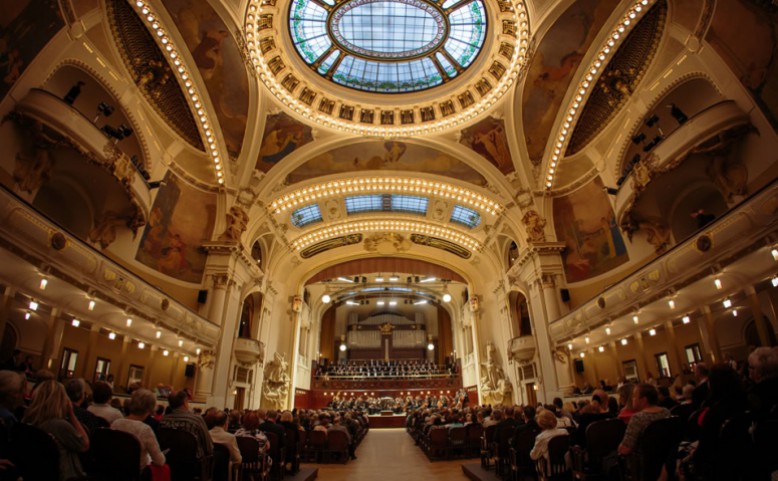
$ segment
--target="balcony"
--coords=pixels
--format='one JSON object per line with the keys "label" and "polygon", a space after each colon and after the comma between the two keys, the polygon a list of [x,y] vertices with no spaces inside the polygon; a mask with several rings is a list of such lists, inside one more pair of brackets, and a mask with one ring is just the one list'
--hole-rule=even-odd
{"label": "balcony", "polygon": [[508,350],[513,359],[521,364],[530,362],[534,357],[536,349],[535,341],[533,336],[522,336],[513,338],[509,342],[509,346]]}
{"label": "balcony", "polygon": [[237,338],[233,349],[235,356],[240,363],[245,364],[253,364],[257,362],[262,363],[264,360],[264,343],[255,339],[243,338]]}

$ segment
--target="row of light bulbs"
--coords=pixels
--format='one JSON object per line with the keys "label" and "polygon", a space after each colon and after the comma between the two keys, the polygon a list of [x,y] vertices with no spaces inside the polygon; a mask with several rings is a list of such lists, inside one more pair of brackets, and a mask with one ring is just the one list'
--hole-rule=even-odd
{"label": "row of light bulbs", "polygon": [[275,2],[264,2],[264,0],[250,0],[247,12],[245,26],[246,43],[250,58],[259,76],[269,89],[271,93],[285,105],[304,117],[328,127],[359,135],[399,137],[397,136],[416,136],[445,130],[474,119],[480,114],[493,106],[509,89],[517,79],[519,71],[526,64],[529,41],[529,28],[526,7],[522,1],[514,1],[514,12],[501,12],[504,16],[511,15],[519,27],[518,46],[510,60],[506,73],[501,77],[496,86],[472,105],[460,112],[437,120],[414,125],[385,127],[343,121],[322,113],[296,98],[284,87],[278,83],[276,76],[270,69],[259,47],[259,22],[262,14],[270,9],[274,9]]}
{"label": "row of light bulbs", "polygon": [[185,87],[196,113],[194,116],[206,138],[206,144],[213,162],[218,183],[223,185],[224,179],[220,151],[215,132],[209,119],[202,100],[184,64],[178,49],[174,45],[170,37],[162,26],[159,18],[148,4],[141,0],[136,0],[134,4],[137,10],[141,13],[141,17],[150,25],[159,42],[163,45],[163,49],[168,55],[173,66],[172,70],[180,77],[182,83]]}
{"label": "row of light bulbs", "polygon": [[344,194],[368,192],[380,193],[387,192],[420,193],[450,199],[465,203],[492,215],[499,215],[504,208],[501,204],[485,196],[466,188],[459,187],[448,183],[416,178],[388,177],[364,178],[325,182],[298,189],[277,198],[271,204],[274,213],[278,214],[286,210],[320,199]]}
{"label": "row of light bulbs", "polygon": [[596,84],[596,79],[601,70],[607,65],[606,59],[612,54],[627,35],[627,30],[631,28],[630,26],[637,23],[641,15],[648,11],[648,6],[657,0],[637,0],[621,19],[589,66],[588,71],[579,85],[578,89],[567,109],[567,114],[556,137],[552,155],[548,166],[545,185],[547,191],[552,188],[558,162],[562,156],[570,135],[572,133],[576,118],[584,104],[584,100],[592,87]]}
{"label": "row of light bulbs", "polygon": [[414,221],[394,220],[372,220],[366,221],[349,222],[333,226],[322,228],[299,237],[292,242],[293,249],[298,251],[314,243],[338,236],[367,231],[395,231],[417,232],[429,235],[437,236],[471,250],[480,251],[482,246],[477,240],[468,235],[449,228]]}
{"label": "row of light bulbs", "polygon": [[[30,299],[28,305],[28,309],[25,314],[25,320],[29,320],[32,316],[32,312],[38,311],[40,303],[34,299]],[[48,277],[43,277],[40,282],[39,286],[41,290],[45,290],[49,283]],[[88,311],[94,311],[96,304],[95,300],[89,298],[87,306]],[[70,323],[73,327],[79,328],[82,321],[74,317]],[[116,331],[109,331],[107,337],[111,340],[115,340],[117,336]],[[137,345],[138,349],[145,349],[146,342],[138,340]],[[133,318],[127,318],[125,322],[128,328],[132,326],[133,322]],[[162,331],[157,329],[155,333],[155,338],[160,339],[162,335]],[[184,347],[184,339],[179,339],[177,343],[179,348]],[[168,356],[170,352],[168,349],[163,349],[163,355]],[[197,346],[196,353],[198,357],[201,352],[201,348]],[[184,354],[184,361],[188,362],[189,356]]]}

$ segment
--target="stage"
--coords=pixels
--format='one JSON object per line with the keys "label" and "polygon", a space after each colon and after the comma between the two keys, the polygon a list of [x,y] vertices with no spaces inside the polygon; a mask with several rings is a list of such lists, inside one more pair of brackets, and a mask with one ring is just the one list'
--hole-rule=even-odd
{"label": "stage", "polygon": [[386,428],[405,428],[406,420],[407,416],[404,414],[392,414],[388,415],[382,414],[368,415],[369,425],[371,429],[379,428],[377,429]]}

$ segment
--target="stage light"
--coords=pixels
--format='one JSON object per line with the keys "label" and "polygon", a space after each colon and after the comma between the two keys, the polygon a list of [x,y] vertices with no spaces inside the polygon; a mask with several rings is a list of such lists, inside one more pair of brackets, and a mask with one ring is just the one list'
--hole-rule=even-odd
{"label": "stage light", "polygon": [[652,327],[649,331],[649,335],[651,336],[655,336],[656,334],[656,330],[653,328]]}
{"label": "stage light", "polygon": [[325,304],[327,304],[331,302],[331,297],[327,294],[325,294],[321,297],[321,301]]}
{"label": "stage light", "polygon": [[732,303],[730,299],[728,298],[723,301],[723,306],[726,308],[730,308],[732,305]]}
{"label": "stage light", "polygon": [[682,320],[683,324],[689,324],[690,322],[690,317],[687,315],[686,315],[682,317]]}
{"label": "stage light", "polygon": [[389,277],[389,281],[391,282],[395,282],[399,281],[399,277],[395,275],[393,275]]}
{"label": "stage light", "polygon": [[714,281],[715,288],[719,290],[722,289],[722,283],[720,279],[719,278],[715,278]]}
{"label": "stage light", "polygon": [[71,325],[74,327],[79,327],[80,325],[80,320],[74,318],[71,322]]}
{"label": "stage light", "polygon": [[620,339],[622,340],[620,341],[622,346],[626,346],[628,344],[628,340],[626,338],[622,338],[624,339]]}
{"label": "stage light", "polygon": [[47,286],[48,282],[48,279],[44,278],[42,278],[40,282],[40,290],[45,290]]}
{"label": "stage light", "polygon": [[111,340],[115,340],[116,338],[116,333],[114,332],[109,332],[108,337]]}
{"label": "stage light", "polygon": [[375,280],[377,282],[384,282],[384,277],[376,277]]}

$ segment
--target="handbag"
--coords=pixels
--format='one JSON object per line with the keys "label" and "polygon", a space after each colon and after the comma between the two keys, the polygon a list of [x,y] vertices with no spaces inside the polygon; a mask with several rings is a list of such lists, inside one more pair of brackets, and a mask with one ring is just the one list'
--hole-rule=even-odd
{"label": "handbag", "polygon": [[150,477],[151,481],[171,481],[171,477],[170,466],[166,464],[162,465],[149,464],[148,467],[150,473]]}

